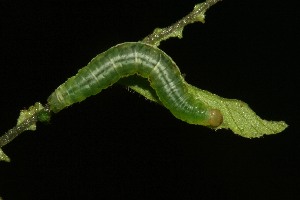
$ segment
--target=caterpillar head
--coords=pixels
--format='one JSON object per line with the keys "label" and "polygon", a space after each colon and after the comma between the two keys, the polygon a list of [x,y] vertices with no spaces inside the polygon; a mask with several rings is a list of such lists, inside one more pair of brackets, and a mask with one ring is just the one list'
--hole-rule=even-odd
{"label": "caterpillar head", "polygon": [[223,116],[221,112],[219,111],[221,110],[216,109],[213,109],[209,110],[209,121],[208,121],[210,126],[213,128],[215,128],[221,125],[223,121]]}

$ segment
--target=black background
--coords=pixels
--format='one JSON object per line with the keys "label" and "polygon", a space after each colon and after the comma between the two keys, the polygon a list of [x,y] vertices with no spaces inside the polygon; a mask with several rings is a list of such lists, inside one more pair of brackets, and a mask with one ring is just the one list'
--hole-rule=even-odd
{"label": "black background", "polygon": [[[161,199],[176,197],[180,199],[300,199],[300,157],[299,134],[296,123],[299,118],[296,95],[299,91],[297,77],[299,50],[298,34],[299,18],[296,14],[296,5],[277,0],[269,1],[236,1],[224,0],[213,7],[206,13],[206,23],[189,25],[184,31],[184,39],[170,39],[159,46],[174,59],[189,83],[227,98],[236,98],[245,101],[263,118],[271,120],[284,120],[291,126],[280,134],[251,140],[235,135],[229,130],[213,131],[205,127],[190,125],[176,119],[164,108],[148,101],[139,95],[116,85],[102,92],[53,116],[50,125],[40,124],[37,131],[24,133],[2,149],[12,158],[11,163],[0,162],[0,194],[5,200],[30,199]],[[139,40],[152,32],[154,28],[167,26],[186,15],[198,1],[173,0],[172,2],[147,0],[137,1],[52,1],[46,2],[0,0],[0,20],[1,25],[0,44],[0,132],[3,133],[14,125],[20,109],[27,107],[38,101],[45,102],[51,92],[99,53],[121,42]]]}

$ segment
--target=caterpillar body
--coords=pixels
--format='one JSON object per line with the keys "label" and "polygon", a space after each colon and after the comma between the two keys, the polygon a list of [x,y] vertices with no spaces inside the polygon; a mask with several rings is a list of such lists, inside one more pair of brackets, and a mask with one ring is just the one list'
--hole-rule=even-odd
{"label": "caterpillar body", "polygon": [[197,21],[204,22],[205,11],[220,0],[206,0],[205,2],[195,5],[194,10],[177,22],[170,26],[163,28],[157,28],[149,35],[140,42],[128,42],[117,45],[100,54],[93,59],[74,76],[61,85],[49,96],[45,105],[37,102],[25,110],[21,110],[16,126],[8,130],[4,135],[0,136],[0,160],[10,161],[9,159],[3,152],[1,148],[10,142],[21,133],[27,130],[36,130],[36,122],[49,122],[52,112],[56,113],[69,106],[77,102],[80,102],[92,95],[96,95],[104,89],[112,85],[122,78],[133,75],[139,75],[126,79],[122,79],[121,83],[128,86],[148,99],[156,102],[167,108],[175,117],[188,123],[193,124],[208,126],[215,129],[231,129],[234,133],[247,138],[256,138],[264,135],[277,134],[289,126],[283,121],[269,121],[262,119],[245,103],[236,99],[226,99],[186,83],[179,69],[175,63],[168,55],[158,48],[160,42],[173,37],[181,38],[183,29],[187,25]]}
{"label": "caterpillar body", "polygon": [[145,78],[150,82],[150,86],[154,89],[159,99],[166,108],[177,118],[192,124],[196,124],[213,127],[217,127],[222,123],[223,119],[221,112],[217,109],[207,108],[204,103],[198,100],[191,94],[187,91],[187,84],[181,74],[179,69],[175,63],[168,55],[158,48],[141,42],[127,42],[115,46],[100,54],[90,61],[84,68],[80,69],[76,75],[70,78],[56,89],[49,97],[47,101],[51,111],[56,113],[74,103],[79,102],[92,95],[95,95],[118,81],[121,78],[136,74]]}

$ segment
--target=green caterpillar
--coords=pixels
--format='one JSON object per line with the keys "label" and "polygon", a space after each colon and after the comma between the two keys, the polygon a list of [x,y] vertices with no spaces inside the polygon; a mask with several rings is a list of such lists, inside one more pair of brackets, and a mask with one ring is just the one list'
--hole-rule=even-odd
{"label": "green caterpillar", "polygon": [[223,119],[221,112],[217,109],[212,109],[208,108],[200,101],[188,91],[188,87],[177,66],[173,60],[165,53],[156,47],[140,42],[126,42],[113,47],[95,57],[88,65],[83,68],[74,76],[70,78],[53,92],[48,99],[48,103],[50,110],[56,113],[74,103],[82,101],[91,95],[95,95],[118,81],[121,78],[136,74],[149,80],[151,86],[156,92],[159,99],[166,108],[176,117],[188,123],[213,127],[217,127],[222,123]]}
{"label": "green caterpillar", "polygon": [[[9,130],[0,137],[0,160],[9,161],[9,157],[5,155],[1,148],[10,142],[21,133],[27,130],[36,130],[36,122],[48,122],[52,112],[56,113],[63,109],[92,95],[95,95],[115,83],[122,78],[136,74],[143,79],[127,79],[122,83],[144,96],[148,99],[161,104],[167,108],[176,117],[191,124],[203,125],[216,129],[231,129],[234,133],[247,138],[256,138],[264,135],[277,134],[289,126],[283,121],[269,121],[262,119],[245,103],[239,100],[223,98],[204,90],[202,90],[186,83],[174,61],[165,53],[157,48],[161,42],[171,37],[175,37],[182,38],[182,34],[183,28],[187,25],[198,21],[204,22],[204,14],[209,7],[221,0],[206,0],[205,2],[195,5],[194,10],[180,20],[170,26],[163,28],[156,28],[153,33],[149,35],[140,42],[129,42],[117,45],[97,56],[85,67],[79,70],[78,74],[70,78],[50,95],[45,105],[37,102],[32,106],[25,110],[21,110],[16,126]],[[151,85],[143,83],[145,79],[148,79]],[[131,81],[137,81],[133,85]]]}

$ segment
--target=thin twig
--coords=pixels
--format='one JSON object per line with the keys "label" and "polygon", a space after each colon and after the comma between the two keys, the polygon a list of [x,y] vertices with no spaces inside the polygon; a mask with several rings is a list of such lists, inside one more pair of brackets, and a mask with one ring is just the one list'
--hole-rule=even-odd
{"label": "thin twig", "polygon": [[156,28],[153,33],[149,35],[142,40],[142,42],[152,45],[157,46],[159,46],[160,42],[167,39],[171,37],[177,37],[181,38],[183,29],[186,25],[193,23],[197,21],[204,23],[204,15],[207,10],[212,6],[222,0],[208,0],[204,2],[199,4],[197,4],[194,8],[194,10],[180,20],[175,23],[172,25],[165,28],[159,29],[161,28]]}

